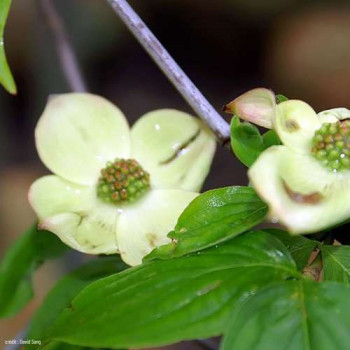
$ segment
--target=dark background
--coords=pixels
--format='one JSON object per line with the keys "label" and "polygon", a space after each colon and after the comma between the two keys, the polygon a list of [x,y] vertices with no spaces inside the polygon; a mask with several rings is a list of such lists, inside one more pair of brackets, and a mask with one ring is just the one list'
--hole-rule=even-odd
{"label": "dark background", "polygon": [[[292,98],[300,98],[311,104],[317,111],[334,107],[350,107],[350,7],[346,1],[260,0],[135,0],[130,2],[183,69],[218,111],[223,105],[248,89],[263,86]],[[26,193],[32,181],[46,172],[39,160],[34,145],[33,130],[49,94],[69,91],[58,60],[53,39],[37,0],[13,0],[5,36],[8,57],[19,91],[14,98],[1,89],[0,94],[0,254],[33,222],[34,216],[27,202]],[[145,112],[160,108],[175,108],[190,112],[191,110],[127,30],[104,0],[60,0],[55,2],[76,52],[90,92],[104,96],[119,106],[132,123]],[[225,149],[218,148],[211,172],[204,189],[228,185],[246,185],[245,168]],[[10,338],[22,326],[57,275],[62,271],[61,265],[47,264],[37,278],[36,283],[39,287],[38,298],[15,319],[0,323],[0,337]]]}

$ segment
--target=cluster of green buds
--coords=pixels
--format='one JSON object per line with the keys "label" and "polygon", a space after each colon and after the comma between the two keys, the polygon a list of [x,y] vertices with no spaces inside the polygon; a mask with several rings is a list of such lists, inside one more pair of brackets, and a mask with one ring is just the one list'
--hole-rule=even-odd
{"label": "cluster of green buds", "polygon": [[150,187],[150,177],[149,173],[143,170],[143,169],[137,161],[133,159],[123,159],[117,158],[112,162],[108,162],[105,168],[102,169],[100,177],[98,181],[97,190],[97,194],[100,199],[106,202],[114,204],[130,203],[134,201],[146,192]]}
{"label": "cluster of green buds", "polygon": [[345,121],[334,123],[325,123],[316,131],[312,141],[312,147],[311,151],[312,155],[322,162],[325,166],[334,172],[337,172],[346,169],[350,169],[350,120],[345,120]]}

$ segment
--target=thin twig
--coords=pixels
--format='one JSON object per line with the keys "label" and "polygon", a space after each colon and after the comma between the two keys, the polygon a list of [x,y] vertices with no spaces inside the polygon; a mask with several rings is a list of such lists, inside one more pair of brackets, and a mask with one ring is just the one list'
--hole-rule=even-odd
{"label": "thin twig", "polygon": [[60,62],[62,69],[71,91],[78,92],[86,92],[87,90],[86,85],[83,78],[74,52],[72,48],[68,37],[61,19],[54,6],[51,0],[41,0],[42,8],[49,27],[50,28],[55,40],[57,53],[59,57]]}
{"label": "thin twig", "polygon": [[125,0],[107,0],[114,10],[122,20],[163,72],[173,84],[189,104],[199,116],[211,129],[215,134],[221,143],[224,144],[229,140],[230,134],[229,124],[219,115],[207,100],[187,76],[170,55],[146,25]]}

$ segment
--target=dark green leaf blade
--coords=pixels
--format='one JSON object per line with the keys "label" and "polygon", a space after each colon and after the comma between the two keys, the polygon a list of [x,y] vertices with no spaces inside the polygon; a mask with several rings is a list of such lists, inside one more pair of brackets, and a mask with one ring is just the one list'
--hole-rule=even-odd
{"label": "dark green leaf blade", "polygon": [[4,48],[4,30],[12,0],[0,0],[0,82],[9,93],[13,94],[17,94],[17,89],[12,75],[9,67],[7,61]]}
{"label": "dark green leaf blade", "polygon": [[69,343],[86,346],[111,348],[156,346],[188,339],[203,338],[221,334],[226,327],[231,310],[248,296],[270,283],[298,275],[292,258],[281,242],[271,235],[257,231],[240,236],[221,245],[184,257],[164,261],[158,260],[133,268],[95,282],[83,290],[72,302],[71,306],[62,313],[53,327],[51,338]]}
{"label": "dark green leaf blade", "polygon": [[290,100],[285,96],[281,94],[277,94],[276,97],[276,102],[277,104],[281,103],[285,101],[286,101]]}
{"label": "dark green leaf blade", "polygon": [[350,246],[341,246],[319,245],[322,253],[323,267],[323,280],[336,281],[341,282],[350,285]]}
{"label": "dark green leaf blade", "polygon": [[180,256],[209,247],[229,239],[242,233],[252,228],[262,221],[265,217],[268,209],[266,204],[258,197],[253,188],[236,186],[217,189],[206,192],[194,199],[179,217],[176,227],[168,236],[174,240],[171,244],[159,247],[152,251],[145,259],[145,261],[159,258],[163,259]]}
{"label": "dark green leaf blade", "polygon": [[242,163],[248,167],[252,165],[264,150],[271,146],[276,145],[280,145],[281,142],[277,134],[274,130],[268,130],[265,134],[261,135],[258,128],[254,125],[248,122],[241,123],[238,117],[236,116],[231,119],[231,146],[233,151],[236,156]]}
{"label": "dark green leaf blade", "polygon": [[308,262],[310,256],[312,252],[319,244],[319,242],[309,239],[301,235],[290,235],[287,231],[276,229],[267,229],[263,230],[272,234],[282,241],[287,248],[290,252],[296,263],[299,270],[303,270],[306,266]]}
{"label": "dark green leaf blade", "polygon": [[264,149],[265,149],[262,137],[257,127],[250,123],[246,122],[241,123],[238,117],[236,116],[231,119],[231,146],[233,151],[236,156],[242,163],[248,167],[252,165]]}
{"label": "dark green leaf blade", "polygon": [[264,146],[265,149],[271,146],[277,145],[281,145],[282,144],[275,130],[270,130],[268,131],[262,135],[263,142]]}
{"label": "dark green leaf blade", "polygon": [[[41,306],[37,311],[34,316],[31,323],[27,338],[30,339],[44,339],[50,328],[55,320],[66,307],[69,307],[71,301],[82,289],[91,283],[99,279],[120,272],[128,267],[121,260],[119,256],[110,256],[96,259],[84,265],[62,278],[49,293]],[[26,349],[34,349],[37,347],[33,345],[28,345]]]}
{"label": "dark green leaf blade", "polygon": [[350,342],[350,315],[348,311],[350,307],[350,289],[346,286],[337,283],[327,282],[321,284],[307,280],[299,280],[280,283],[271,286],[257,293],[257,295],[250,299],[234,314],[221,348],[223,350],[237,349],[242,350],[309,350],[313,349],[322,350],[348,350]]}
{"label": "dark green leaf blade", "polygon": [[68,249],[56,236],[49,232],[45,231],[38,231],[35,224],[24,234],[18,240],[7,253],[0,264],[0,317],[9,317],[20,311],[32,297],[33,293],[31,280],[32,274],[45,260],[58,257]]}

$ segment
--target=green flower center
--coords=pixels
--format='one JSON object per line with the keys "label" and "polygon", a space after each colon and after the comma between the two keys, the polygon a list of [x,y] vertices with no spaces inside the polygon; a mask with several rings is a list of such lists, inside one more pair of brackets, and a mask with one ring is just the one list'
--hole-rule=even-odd
{"label": "green flower center", "polygon": [[322,162],[323,165],[334,172],[337,172],[346,169],[350,169],[350,120],[346,120],[346,121],[334,123],[325,123],[316,131],[312,141],[312,145],[311,154],[317,159]]}
{"label": "green flower center", "polygon": [[150,189],[150,176],[140,165],[135,159],[121,159],[117,158],[112,162],[107,162],[106,167],[101,170],[101,175],[99,178],[97,186],[97,194],[100,199],[106,202],[118,205],[125,203],[130,203],[141,197],[146,192]]}

